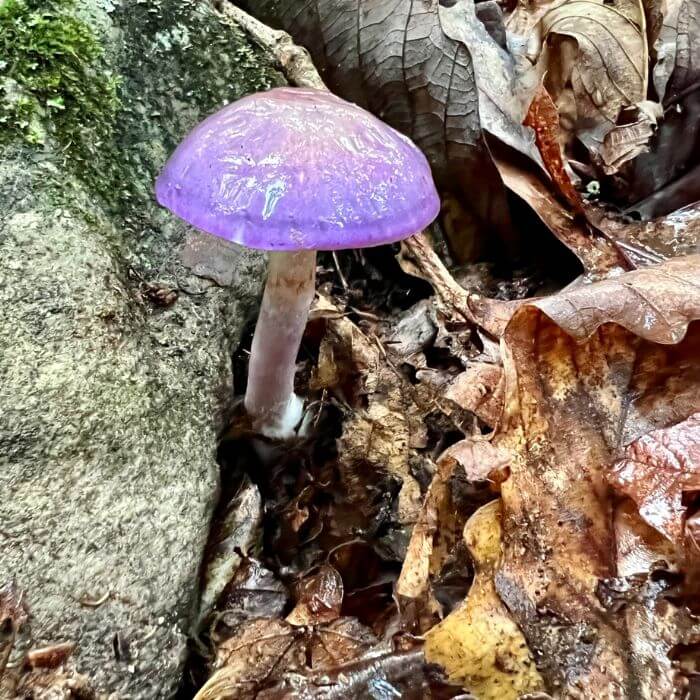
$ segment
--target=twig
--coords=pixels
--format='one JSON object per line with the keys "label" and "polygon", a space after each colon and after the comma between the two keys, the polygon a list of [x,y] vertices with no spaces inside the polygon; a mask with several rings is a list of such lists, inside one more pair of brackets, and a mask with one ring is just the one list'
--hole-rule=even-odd
{"label": "twig", "polygon": [[423,232],[403,241],[403,250],[410,258],[407,262],[413,263],[416,268],[414,274],[428,281],[433,287],[439,299],[447,309],[457,313],[467,321],[479,326],[491,335],[497,338],[501,336],[510,317],[521,302],[506,302],[490,299],[468,291],[457,283],[434,250]]}
{"label": "twig", "polygon": [[283,31],[272,29],[239,8],[228,2],[223,2],[220,10],[223,14],[233,20],[258,44],[272,54],[289,82],[299,87],[306,87],[320,89],[326,88],[307,50],[295,44],[289,34]]}

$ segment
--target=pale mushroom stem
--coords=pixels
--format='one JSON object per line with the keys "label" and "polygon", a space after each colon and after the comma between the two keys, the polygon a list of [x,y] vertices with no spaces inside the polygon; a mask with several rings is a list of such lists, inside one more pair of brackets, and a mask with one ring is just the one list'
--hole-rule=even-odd
{"label": "pale mushroom stem", "polygon": [[315,291],[316,252],[303,250],[292,252],[274,252],[270,254],[268,276],[251,348],[248,377],[248,383],[244,404],[256,430],[266,436],[283,438],[291,436],[301,417],[303,402],[293,392],[297,355]]}

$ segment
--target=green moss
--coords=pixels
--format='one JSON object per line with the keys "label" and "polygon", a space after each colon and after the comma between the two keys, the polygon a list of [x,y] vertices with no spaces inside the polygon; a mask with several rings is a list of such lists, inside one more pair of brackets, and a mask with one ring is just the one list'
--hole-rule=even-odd
{"label": "green moss", "polygon": [[0,133],[3,140],[20,137],[32,145],[43,143],[48,133],[56,140],[64,153],[75,163],[90,159],[87,144],[104,141],[110,138],[119,104],[117,96],[117,79],[105,68],[102,46],[89,25],[77,16],[75,0],[4,0],[0,7]]}

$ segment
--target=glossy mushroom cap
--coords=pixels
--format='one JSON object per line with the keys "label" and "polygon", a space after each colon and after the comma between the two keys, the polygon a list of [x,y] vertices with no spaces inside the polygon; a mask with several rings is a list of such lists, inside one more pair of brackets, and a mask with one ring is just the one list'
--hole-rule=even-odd
{"label": "glossy mushroom cap", "polygon": [[418,148],[408,139],[361,108],[322,90],[293,88],[280,88],[248,96],[230,105],[205,120],[187,136],[172,155],[156,183],[157,201],[197,228],[251,248],[281,251],[307,249],[326,250],[373,246],[401,240],[423,229],[439,214],[439,200],[427,161]]}

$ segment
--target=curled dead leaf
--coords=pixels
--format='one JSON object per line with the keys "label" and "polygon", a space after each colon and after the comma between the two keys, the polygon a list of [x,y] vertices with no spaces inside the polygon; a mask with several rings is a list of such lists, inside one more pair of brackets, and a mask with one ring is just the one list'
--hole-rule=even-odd
{"label": "curled dead leaf", "polygon": [[558,108],[562,125],[578,137],[594,155],[598,153],[604,137],[616,124],[621,109],[637,104],[646,99],[647,85],[647,60],[648,52],[643,8],[640,0],[569,0],[553,7],[541,16],[541,30],[544,49],[541,59],[547,70],[545,84]]}
{"label": "curled dead leaf", "polygon": [[311,625],[330,622],[339,618],[343,600],[343,583],[339,573],[331,565],[323,565],[317,573],[301,581],[296,588],[297,602],[294,608],[286,618],[287,622],[295,626]]}

